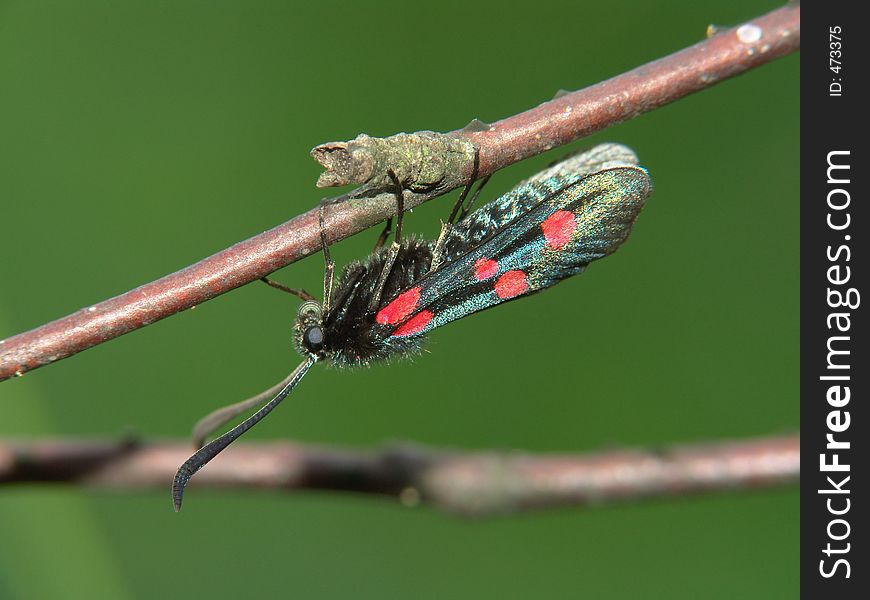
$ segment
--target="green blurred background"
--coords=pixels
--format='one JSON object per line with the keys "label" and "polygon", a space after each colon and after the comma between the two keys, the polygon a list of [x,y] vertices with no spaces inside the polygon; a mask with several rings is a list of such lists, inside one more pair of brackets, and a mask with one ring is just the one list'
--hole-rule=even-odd
{"label": "green blurred background", "polygon": [[[306,153],[319,142],[424,129],[450,131],[477,117],[490,122],[536,105],[559,89],[581,88],[701,40],[708,23],[730,25],[774,9],[779,2],[595,2],[543,0],[510,6],[502,2],[381,3],[0,1],[0,214],[4,255],[0,294],[0,339],[167,274],[308,209],[323,196],[313,185],[320,170]],[[498,172],[484,194],[490,199],[567,151],[610,139],[632,145],[652,174],[656,188],[627,245],[614,256],[543,294],[471,317],[431,335],[430,351],[415,361],[353,372],[316,369],[280,410],[246,437],[250,440],[283,438],[366,447],[397,439],[458,448],[505,448],[563,452],[724,439],[788,432],[798,429],[799,59],[793,55],[590,138]],[[0,598],[292,597],[297,598],[794,598],[798,589],[798,495],[797,488],[590,509],[569,509],[471,522],[385,500],[314,493],[220,492],[192,489],[180,516],[172,508],[166,491],[124,494],[36,486],[0,489]],[[0,435],[116,437],[132,430],[148,437],[179,438],[205,412],[270,386],[298,363],[288,338],[296,303],[262,285],[253,285],[59,363],[0,385]],[[276,273],[278,280],[317,291],[323,263],[317,256]],[[453,196],[413,211],[406,229],[434,236]],[[372,229],[333,248],[340,265],[368,252],[378,232]],[[481,386],[477,373],[499,373]]]}

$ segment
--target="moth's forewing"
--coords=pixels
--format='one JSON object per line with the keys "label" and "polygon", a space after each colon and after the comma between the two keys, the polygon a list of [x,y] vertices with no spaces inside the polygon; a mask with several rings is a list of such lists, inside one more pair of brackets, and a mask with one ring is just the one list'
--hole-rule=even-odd
{"label": "moth's forewing", "polygon": [[[405,318],[396,324],[393,336],[419,335],[441,325],[508,300],[540,290],[583,270],[589,262],[613,253],[626,239],[652,187],[646,169],[634,166],[620,166],[585,176],[574,174],[568,177],[557,176],[527,184],[526,188],[537,193],[546,192],[538,204],[500,229],[490,238],[426,276],[396,300],[405,303],[413,297],[413,311],[403,306]],[[523,194],[527,191],[517,188],[513,191]]]}

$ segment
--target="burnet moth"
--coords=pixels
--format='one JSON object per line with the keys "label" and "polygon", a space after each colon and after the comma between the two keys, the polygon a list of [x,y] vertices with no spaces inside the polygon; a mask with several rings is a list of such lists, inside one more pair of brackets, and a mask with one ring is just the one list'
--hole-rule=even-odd
{"label": "burnet moth", "polygon": [[[589,263],[616,251],[626,239],[651,190],[651,179],[631,149],[617,144],[603,144],[564,159],[522,183],[503,196],[471,212],[470,208],[485,179],[466,205],[471,183],[464,189],[437,241],[401,237],[403,209],[403,188],[393,173],[389,173],[396,190],[398,213],[394,243],[385,246],[391,224],[389,220],[372,254],[362,261],[349,263],[334,282],[334,265],[322,230],[325,206],[321,206],[321,239],[326,263],[322,304],[304,290],[291,289],[269,280],[263,281],[303,299],[293,327],[293,342],[304,360],[282,383],[250,399],[215,411],[196,424],[194,438],[200,449],[178,469],[171,489],[176,512],[181,508],[185,486],[193,475],[226,447],[266,416],[292,391],[312,366],[321,361],[338,367],[358,367],[389,358],[417,354],[430,330],[484,309],[537,292],[585,270]],[[239,414],[262,403],[258,411],[226,433],[203,446],[206,436]]]}

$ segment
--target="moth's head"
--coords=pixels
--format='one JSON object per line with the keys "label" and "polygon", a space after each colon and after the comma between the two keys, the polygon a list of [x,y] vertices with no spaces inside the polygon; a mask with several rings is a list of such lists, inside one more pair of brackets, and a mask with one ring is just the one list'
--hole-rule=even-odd
{"label": "moth's head", "polygon": [[323,311],[321,305],[315,301],[306,301],[299,307],[294,325],[293,342],[300,354],[322,358],[325,339],[325,333],[322,322]]}

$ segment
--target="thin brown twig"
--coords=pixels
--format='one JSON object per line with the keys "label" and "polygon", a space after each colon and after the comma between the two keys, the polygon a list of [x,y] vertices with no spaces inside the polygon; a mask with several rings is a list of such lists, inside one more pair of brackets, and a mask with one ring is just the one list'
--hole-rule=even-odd
{"label": "thin brown twig", "polygon": [[[582,506],[728,490],[745,490],[797,483],[800,471],[800,442],[798,434],[730,442],[676,446],[660,450],[617,450],[574,455],[539,455],[516,452],[458,452],[403,445],[374,452],[284,442],[239,444],[228,449],[192,482],[194,502],[197,488],[296,490],[326,490],[390,496],[409,504],[424,503],[449,512],[470,515],[491,515],[563,506]],[[22,442],[0,440],[0,485],[43,482],[122,490],[155,488],[166,491],[169,504],[169,484],[177,468],[190,454],[190,444],[179,442],[144,443],[54,439]]]}
{"label": "thin brown twig", "polygon": [[[484,177],[504,167],[654,109],[799,49],[800,45],[800,4],[790,4],[735,28],[724,30],[693,46],[583,90],[570,93],[493,124],[482,131],[455,131],[450,136],[470,141],[479,152],[479,177]],[[51,363],[197,305],[279,269],[320,249],[318,210],[314,209],[266,232],[239,243],[182,270],[19,335],[0,341],[0,381]],[[364,186],[331,205],[326,224],[328,242],[340,240],[381,222],[395,213],[394,195],[376,187]],[[405,206],[409,209],[465,183],[473,169],[469,159],[463,168],[453,171],[426,192],[406,191]]]}

